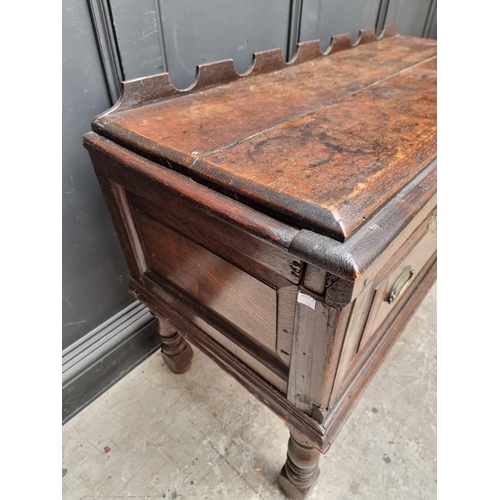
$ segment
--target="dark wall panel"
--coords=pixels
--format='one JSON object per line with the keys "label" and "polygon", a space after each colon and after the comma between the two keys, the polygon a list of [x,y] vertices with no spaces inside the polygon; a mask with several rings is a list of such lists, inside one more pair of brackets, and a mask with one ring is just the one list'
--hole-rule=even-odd
{"label": "dark wall panel", "polygon": [[437,39],[437,15],[435,10],[433,15],[430,21],[430,25],[428,34],[427,35],[428,38]]}
{"label": "dark wall panel", "polygon": [[423,37],[433,39],[437,39],[437,4],[436,0],[432,0],[426,25],[424,29]]}
{"label": "dark wall panel", "polygon": [[313,0],[304,0],[302,10],[302,21],[300,31],[300,41],[320,39],[322,50],[326,50],[330,43],[331,36],[348,32],[351,33],[351,40],[354,42],[357,38],[360,29],[375,27],[380,4],[380,0],[335,0],[331,1]]}
{"label": "dark wall panel", "polygon": [[431,0],[390,0],[387,13],[386,24],[397,24],[399,33],[405,35],[419,37],[423,36],[424,29],[431,4]]}
{"label": "dark wall panel", "polygon": [[165,38],[167,63],[174,84],[179,88],[186,88],[193,82],[197,64],[232,58],[238,72],[243,73],[248,70],[252,63],[252,54],[256,52],[280,47],[285,58],[287,49],[290,8],[290,0],[254,0],[250,2],[242,2],[235,0],[220,0],[216,2],[203,0],[160,0],[161,14]]}
{"label": "dark wall panel", "polygon": [[63,348],[67,347],[131,302],[127,290],[127,269],[87,152],[82,145],[82,135],[90,129],[91,120],[99,113],[110,107],[110,102],[87,3],[81,0],[66,0],[63,4],[63,32],[62,131],[62,156],[63,164],[62,179],[63,277],[62,290]]}
{"label": "dark wall panel", "polygon": [[162,33],[162,26],[158,11],[158,0],[136,0],[132,3],[128,0],[112,0],[111,7],[122,64],[125,79],[133,79],[138,77],[156,74],[166,71],[166,64],[164,58],[164,47]]}
{"label": "dark wall panel", "polygon": [[122,65],[126,80],[154,74],[168,70],[175,85],[179,88],[186,88],[194,81],[197,64],[232,58],[235,62],[235,67],[242,74],[251,66],[254,52],[280,47],[286,57],[290,11],[290,0],[256,0],[244,3],[233,0],[220,0],[216,2],[200,0],[140,0],[132,3],[126,0],[112,0],[111,5]]}

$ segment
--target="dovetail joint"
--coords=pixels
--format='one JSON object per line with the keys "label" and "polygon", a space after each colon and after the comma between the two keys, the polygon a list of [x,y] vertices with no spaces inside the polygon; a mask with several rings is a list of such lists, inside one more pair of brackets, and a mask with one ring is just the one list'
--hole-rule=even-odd
{"label": "dovetail joint", "polygon": [[303,262],[293,261],[291,265],[291,272],[294,277],[299,278],[300,278],[301,273],[303,268]]}

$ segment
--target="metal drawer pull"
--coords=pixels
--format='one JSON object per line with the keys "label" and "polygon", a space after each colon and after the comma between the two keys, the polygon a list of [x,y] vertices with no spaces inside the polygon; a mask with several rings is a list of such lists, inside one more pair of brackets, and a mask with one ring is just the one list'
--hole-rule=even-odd
{"label": "metal drawer pull", "polygon": [[407,287],[412,277],[415,273],[411,266],[407,266],[402,272],[396,281],[392,288],[387,300],[388,304],[394,302],[398,297]]}

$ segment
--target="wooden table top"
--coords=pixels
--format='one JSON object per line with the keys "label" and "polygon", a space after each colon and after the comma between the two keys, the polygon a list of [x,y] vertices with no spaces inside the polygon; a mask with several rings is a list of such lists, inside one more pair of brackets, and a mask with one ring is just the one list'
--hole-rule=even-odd
{"label": "wooden table top", "polygon": [[319,42],[301,43],[295,60],[287,64],[283,62],[280,50],[256,54],[253,69],[242,76],[236,73],[230,60],[199,66],[197,81],[188,90],[178,91],[166,74],[125,82],[121,99],[114,108],[96,118],[93,124],[94,131],[143,156],[191,177],[195,180],[298,227],[309,229],[343,242],[436,158],[436,41],[396,35],[393,27],[387,27],[382,39],[376,40],[371,29],[365,32],[357,45],[351,46],[348,34],[334,37],[330,51],[325,55],[319,50]]}

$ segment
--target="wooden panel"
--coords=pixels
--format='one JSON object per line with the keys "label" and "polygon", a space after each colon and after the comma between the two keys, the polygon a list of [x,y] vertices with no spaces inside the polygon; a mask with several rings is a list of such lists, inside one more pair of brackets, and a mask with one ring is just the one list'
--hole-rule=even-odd
{"label": "wooden panel", "polygon": [[203,306],[196,300],[185,293],[179,288],[173,285],[153,271],[148,271],[143,277],[144,286],[152,293],[165,303],[172,307],[181,315],[190,321],[197,317],[219,332],[233,344],[257,360],[261,364],[284,381],[288,380],[288,369],[277,355],[255,340],[242,330],[219,315]]}
{"label": "wooden panel", "polygon": [[125,257],[129,273],[136,279],[140,280],[143,270],[136,258],[133,242],[129,238],[129,233],[122,217],[122,211],[118,197],[117,199],[116,190],[112,187],[116,186],[105,174],[104,160],[100,156],[95,154],[94,151],[89,151],[91,156],[94,169],[107,205],[114,227],[118,236],[122,252]]}
{"label": "wooden panel", "polygon": [[180,288],[203,305],[230,321],[274,353],[276,346],[276,330],[277,298],[275,290],[180,235],[140,213],[136,212],[135,217],[137,225],[151,269],[167,280]]}
{"label": "wooden panel", "polygon": [[299,278],[293,269],[295,258],[284,250],[260,240],[248,233],[201,210],[194,200],[173,196],[154,197],[154,202],[130,193],[129,199],[134,208],[174,230],[240,268],[277,288],[288,283],[298,283]]}
{"label": "wooden panel", "polygon": [[147,262],[137,231],[130,206],[127,197],[126,190],[121,186],[113,182],[111,182],[112,189],[114,193],[120,211],[121,221],[126,231],[134,256],[135,261],[140,270],[141,274],[147,271]]}
{"label": "wooden panel", "polygon": [[341,359],[342,350],[348,330],[355,302],[351,302],[340,311],[337,324],[335,330],[331,355],[331,381],[328,392],[329,395],[328,402],[325,406],[329,409],[332,405],[332,396],[335,382]]}

